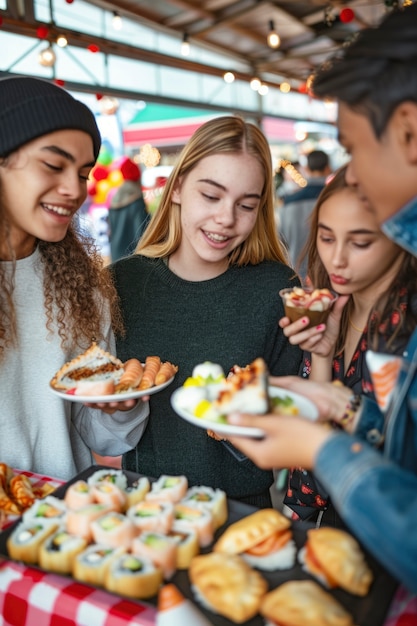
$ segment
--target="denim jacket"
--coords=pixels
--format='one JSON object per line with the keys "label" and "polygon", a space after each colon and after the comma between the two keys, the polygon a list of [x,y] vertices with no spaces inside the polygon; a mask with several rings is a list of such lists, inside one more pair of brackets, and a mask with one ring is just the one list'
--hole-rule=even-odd
{"label": "denim jacket", "polygon": [[[417,329],[413,334],[402,356],[402,365],[397,384],[389,410],[385,417],[371,399],[364,398],[360,422],[354,437],[342,433],[333,435],[319,452],[314,470],[317,477],[328,491],[337,510],[352,532],[389,572],[411,592],[417,593]],[[417,257],[417,197],[383,225],[385,234]]]}

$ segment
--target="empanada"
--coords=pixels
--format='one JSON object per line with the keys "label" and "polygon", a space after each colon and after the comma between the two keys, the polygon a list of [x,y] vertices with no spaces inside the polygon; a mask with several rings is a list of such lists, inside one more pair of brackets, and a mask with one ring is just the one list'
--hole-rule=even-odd
{"label": "empanada", "polygon": [[228,527],[215,544],[213,548],[214,552],[220,552],[232,554],[238,554],[243,552],[271,536],[274,532],[278,531],[283,532],[290,528],[291,524],[290,520],[278,511],[271,508],[259,509],[254,513],[242,518]]}
{"label": "empanada", "polygon": [[196,595],[207,608],[224,616],[237,623],[242,623],[248,620],[258,613],[261,600],[268,589],[268,584],[261,574],[253,569],[239,556],[219,553],[211,553],[197,556],[192,559],[189,569],[189,577]]}
{"label": "empanada", "polygon": [[368,593],[374,575],[366,562],[365,557],[357,541],[347,532],[333,527],[321,527],[307,530],[307,539],[304,559],[305,568],[311,573],[320,578],[324,576],[329,587],[338,586],[355,595],[364,596]]}
{"label": "empanada", "polygon": [[325,591],[315,582],[306,580],[287,581],[263,597],[260,608],[260,614],[275,624],[285,624],[285,626],[354,626],[353,618],[330,594]]}

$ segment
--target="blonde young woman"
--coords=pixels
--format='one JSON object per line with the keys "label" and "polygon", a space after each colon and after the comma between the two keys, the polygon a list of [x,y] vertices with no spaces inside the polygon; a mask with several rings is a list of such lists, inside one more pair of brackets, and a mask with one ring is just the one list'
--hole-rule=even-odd
{"label": "blonde young woman", "polygon": [[92,243],[77,232],[76,214],[87,194],[87,179],[98,155],[101,141],[93,113],[63,89],[43,80],[27,77],[8,77],[0,80],[0,428],[0,459],[10,466],[68,480],[93,463],[92,450],[103,455],[118,455],[134,447],[143,429],[149,411],[146,403],[129,401],[100,406],[86,406],[63,400],[50,392],[49,381],[62,365],[89,347],[93,338],[104,348],[113,351],[115,347],[111,321],[111,309],[115,326],[121,328],[117,308],[117,295],[112,284],[102,271],[102,260]]}
{"label": "blonde young woman", "polygon": [[176,415],[170,404],[170,395],[192,372],[195,365],[207,360],[220,364],[226,373],[235,364],[245,366],[257,357],[264,357],[272,374],[295,374],[299,369],[301,350],[290,344],[277,323],[284,314],[279,289],[299,284],[276,235],[273,205],[273,178],[270,149],[263,133],[254,125],[232,115],[211,120],[198,129],[183,150],[166,185],[160,205],[140,242],[135,255],[119,261],[111,268],[121,303],[126,335],[117,339],[118,352],[123,360],[135,354],[139,358],[154,354],[179,365],[175,383],[150,399],[150,419],[146,430],[135,450],[124,455],[123,468],[154,476],[165,474],[185,474],[191,484],[204,484],[224,489],[229,496],[260,506],[271,506],[269,490],[273,480],[272,473],[258,468],[227,441],[216,440]]}

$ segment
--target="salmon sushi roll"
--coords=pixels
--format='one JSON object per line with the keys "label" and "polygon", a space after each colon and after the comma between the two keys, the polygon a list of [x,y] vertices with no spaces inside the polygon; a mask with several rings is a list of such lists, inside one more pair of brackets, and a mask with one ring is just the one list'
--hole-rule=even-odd
{"label": "salmon sushi roll", "polygon": [[114,511],[122,512],[125,508],[127,500],[125,492],[115,484],[109,481],[103,481],[95,484],[91,487],[91,491],[94,501],[107,505]]}
{"label": "salmon sushi roll", "polygon": [[145,476],[143,476],[138,479],[130,486],[127,487],[125,491],[126,500],[126,504],[125,506],[126,510],[132,506],[144,500],[146,495],[150,490],[150,480]]}
{"label": "salmon sushi roll", "polygon": [[46,570],[62,574],[72,574],[73,562],[76,555],[87,547],[87,540],[81,537],[69,534],[65,529],[59,528],[42,543],[39,550],[39,563],[40,567]]}
{"label": "salmon sushi roll", "polygon": [[126,515],[140,531],[151,530],[164,533],[168,532],[171,527],[174,520],[174,504],[170,502],[150,502],[146,500],[135,505],[127,510]]}
{"label": "salmon sushi roll", "polygon": [[78,480],[67,488],[64,498],[64,501],[68,509],[74,510],[85,506],[94,502],[92,491],[90,487],[86,481],[82,480]]}
{"label": "salmon sushi roll", "polygon": [[167,536],[177,544],[177,561],[176,565],[177,569],[188,569],[188,568],[193,557],[200,553],[200,549],[197,532],[193,528],[185,529],[178,529],[176,521],[175,520]]}
{"label": "salmon sushi roll", "polygon": [[180,501],[186,494],[188,487],[188,482],[186,476],[181,476],[161,475],[159,479],[152,484],[151,491],[146,495],[145,499],[151,501],[167,501],[175,503]]}
{"label": "salmon sushi roll", "polygon": [[146,599],[157,595],[159,588],[163,582],[163,577],[161,569],[156,566],[150,559],[142,556],[131,554],[123,554],[112,561],[106,572],[104,585],[107,590],[111,592],[130,597],[140,599]]}
{"label": "salmon sushi roll", "polygon": [[59,525],[64,523],[68,510],[64,501],[54,496],[47,496],[46,498],[36,501],[28,510],[23,513],[23,521],[34,521],[43,520],[48,523],[52,523]]}
{"label": "salmon sushi roll", "polygon": [[68,511],[66,519],[66,530],[71,534],[83,537],[89,542],[92,541],[92,535],[91,524],[94,520],[103,515],[111,510],[108,505],[97,503],[93,503],[79,509]]}
{"label": "salmon sushi roll", "polygon": [[189,489],[182,501],[183,503],[200,508],[205,507],[209,509],[213,516],[215,529],[216,530],[226,522],[228,517],[228,509],[226,493],[222,490],[204,486],[194,486]]}
{"label": "salmon sushi roll", "polygon": [[206,547],[214,540],[214,521],[211,513],[208,509],[181,503],[179,503],[174,506],[174,513],[176,529],[179,530],[185,530],[192,529],[196,531],[200,548],[201,547]]}
{"label": "salmon sushi roll", "polygon": [[104,544],[113,547],[122,547],[126,549],[130,548],[133,540],[138,533],[138,529],[128,517],[118,512],[112,511],[98,518],[91,522],[91,531],[94,542]]}
{"label": "salmon sushi roll", "polygon": [[173,576],[176,571],[177,555],[177,543],[171,538],[164,534],[152,531],[144,531],[132,541],[132,554],[149,558],[155,565],[161,569],[165,580],[169,580]]}
{"label": "salmon sushi roll", "polygon": [[104,586],[106,573],[110,566],[113,560],[124,554],[124,548],[114,548],[110,546],[101,544],[92,544],[75,556],[73,563],[72,575],[77,580],[84,583],[100,586]]}
{"label": "salmon sushi roll", "polygon": [[110,468],[108,469],[98,470],[91,475],[87,480],[88,484],[91,486],[101,482],[109,482],[114,484],[124,491],[127,487],[127,478],[123,471],[115,469]]}
{"label": "salmon sushi roll", "polygon": [[10,557],[15,560],[30,564],[38,564],[40,546],[49,536],[53,534],[58,527],[58,523],[40,519],[33,519],[26,521],[21,521],[9,536],[6,542],[7,550]]}

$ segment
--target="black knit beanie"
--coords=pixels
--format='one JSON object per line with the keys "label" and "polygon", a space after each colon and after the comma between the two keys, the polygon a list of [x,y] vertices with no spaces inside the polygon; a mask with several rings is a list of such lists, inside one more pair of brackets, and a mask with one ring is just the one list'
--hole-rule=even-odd
{"label": "black knit beanie", "polygon": [[93,140],[94,154],[96,159],[100,151],[101,139],[94,115],[88,107],[74,98],[65,90],[45,80],[29,77],[14,77],[0,78],[0,157],[4,157],[30,141],[42,136],[58,130],[71,129],[82,130],[89,134]]}

